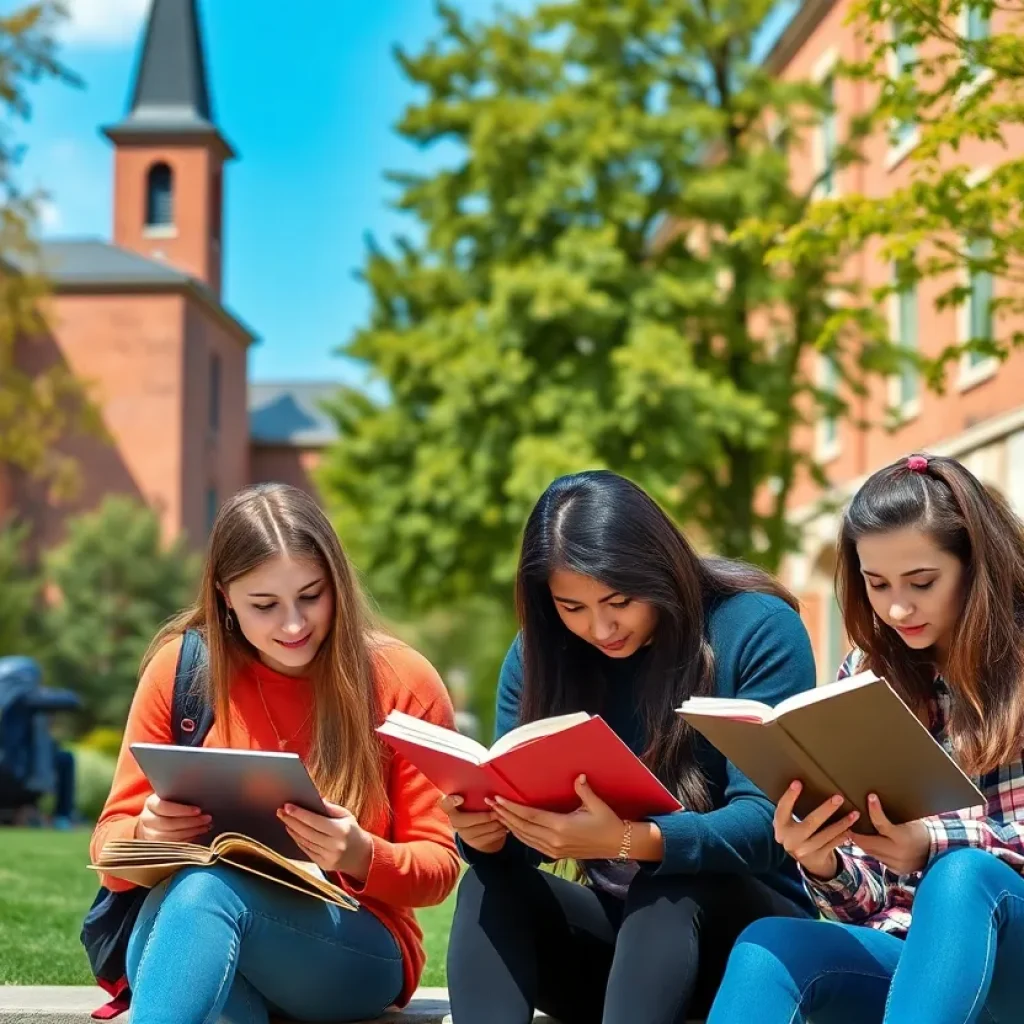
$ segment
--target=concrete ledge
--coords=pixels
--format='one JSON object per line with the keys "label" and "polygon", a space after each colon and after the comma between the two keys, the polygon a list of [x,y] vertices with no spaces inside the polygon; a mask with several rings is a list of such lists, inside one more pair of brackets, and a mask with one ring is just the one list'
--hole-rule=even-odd
{"label": "concrete ledge", "polygon": [[[84,1024],[91,1021],[91,1012],[106,1001],[105,993],[100,988],[82,987],[29,987],[7,986],[0,988],[0,1024],[36,1024],[41,1021],[47,1024]],[[426,988],[419,991],[410,1005],[401,1013],[390,1014],[380,1019],[380,1024],[387,1022],[394,1024],[445,1024],[449,1008],[447,992],[444,988]],[[542,1021],[554,1024],[549,1018],[539,1017],[538,1024]],[[122,1017],[116,1020],[128,1024],[128,1018]],[[279,1020],[276,1024],[288,1024]]]}

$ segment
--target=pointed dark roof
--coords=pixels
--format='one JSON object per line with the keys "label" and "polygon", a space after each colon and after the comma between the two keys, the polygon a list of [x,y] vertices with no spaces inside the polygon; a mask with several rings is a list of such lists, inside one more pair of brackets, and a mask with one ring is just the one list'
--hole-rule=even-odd
{"label": "pointed dark roof", "polygon": [[113,141],[150,140],[184,137],[213,137],[225,147],[227,156],[234,155],[215,124],[207,80],[206,65],[196,0],[153,0],[137,69],[129,114],[118,124],[104,131]]}
{"label": "pointed dark roof", "polygon": [[337,399],[342,384],[322,381],[279,381],[248,384],[248,402],[250,433],[253,443],[260,446],[323,447],[338,438],[337,423],[324,407],[324,403]]}

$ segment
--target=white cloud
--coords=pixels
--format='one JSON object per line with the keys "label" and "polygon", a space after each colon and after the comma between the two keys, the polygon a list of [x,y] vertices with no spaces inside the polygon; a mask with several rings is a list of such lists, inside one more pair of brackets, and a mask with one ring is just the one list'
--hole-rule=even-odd
{"label": "white cloud", "polygon": [[55,202],[49,199],[43,199],[38,205],[39,223],[43,233],[48,235],[60,230],[63,225],[63,218],[60,209]]}
{"label": "white cloud", "polygon": [[70,17],[63,25],[60,33],[62,41],[69,45],[97,47],[119,46],[134,43],[138,38],[151,0],[65,0]]}

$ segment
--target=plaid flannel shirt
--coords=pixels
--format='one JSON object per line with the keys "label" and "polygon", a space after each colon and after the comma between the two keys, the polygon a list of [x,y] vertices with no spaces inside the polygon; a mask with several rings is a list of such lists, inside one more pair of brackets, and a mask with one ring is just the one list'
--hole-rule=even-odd
{"label": "plaid flannel shirt", "polygon": [[[804,886],[822,914],[839,922],[864,925],[904,937],[910,925],[913,900],[923,872],[898,875],[851,843],[837,849],[840,871],[833,879],[823,881],[804,874]],[[927,865],[947,850],[964,847],[985,849],[1024,875],[1024,763],[1020,758],[974,781],[986,798],[985,805],[923,819],[931,841]],[[946,728],[949,711],[949,691],[941,677],[936,677],[934,698],[929,713],[931,734],[950,751]],[[857,671],[862,657],[860,651],[853,651],[844,661],[836,679],[843,679]]]}

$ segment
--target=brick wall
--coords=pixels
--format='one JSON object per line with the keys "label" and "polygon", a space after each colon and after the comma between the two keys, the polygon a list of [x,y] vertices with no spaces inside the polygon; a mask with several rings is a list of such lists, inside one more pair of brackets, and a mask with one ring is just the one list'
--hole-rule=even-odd
{"label": "brick wall", "polygon": [[251,479],[253,483],[270,482],[286,483],[304,490],[320,501],[320,495],[313,480],[313,475],[321,459],[321,451],[317,449],[280,445],[253,444],[251,452]]}
{"label": "brick wall", "polygon": [[58,295],[52,298],[49,336],[18,342],[18,363],[31,371],[62,362],[86,385],[101,414],[110,441],[73,437],[61,446],[79,462],[83,485],[75,500],[58,506],[38,486],[21,481],[15,500],[20,512],[34,523],[40,543],[48,546],[62,537],[64,517],[93,507],[108,493],[127,493],[158,508],[169,536],[181,527],[182,427],[182,350],[184,303],[179,296]]}
{"label": "brick wall", "polygon": [[[194,302],[186,306],[185,325],[183,445],[184,475],[182,481],[182,527],[195,545],[203,546],[217,508],[226,498],[246,485],[250,478],[248,420],[246,401],[247,358],[245,347],[237,336]],[[220,395],[215,401],[213,393],[215,387]]]}
{"label": "brick wall", "polygon": [[[173,146],[128,145],[122,142],[115,151],[114,243],[147,257],[165,261],[204,282],[219,296],[221,289],[221,263],[222,171],[220,159],[215,149],[203,145]],[[173,172],[173,228],[147,228],[145,222],[147,180],[150,168],[159,161],[168,164]]]}

